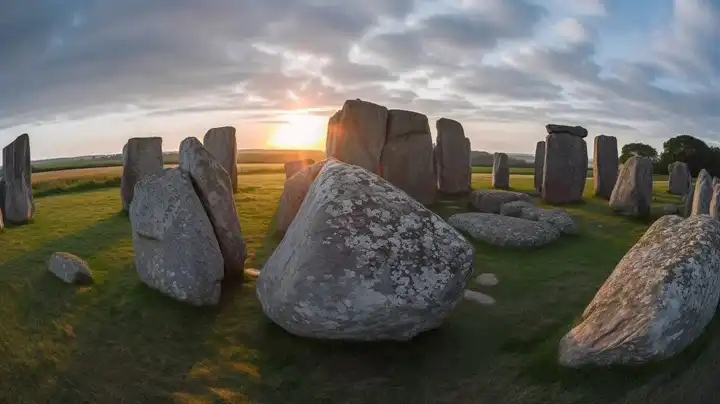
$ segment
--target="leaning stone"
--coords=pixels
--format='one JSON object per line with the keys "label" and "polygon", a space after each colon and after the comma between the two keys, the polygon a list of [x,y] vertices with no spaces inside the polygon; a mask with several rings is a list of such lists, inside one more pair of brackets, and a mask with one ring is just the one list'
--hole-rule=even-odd
{"label": "leaning stone", "polygon": [[357,100],[346,100],[341,110],[329,119],[327,132],[326,147],[326,156],[335,158],[348,164],[356,165],[376,174],[378,173],[382,151],[386,141],[386,133],[388,114],[387,108],[367,101]]}
{"label": "leaning stone", "polygon": [[609,199],[615,186],[618,176],[619,159],[618,154],[617,139],[612,136],[600,135],[595,137],[594,144],[593,172],[594,186],[594,195],[605,199]]}
{"label": "leaning stone", "polygon": [[325,164],[327,160],[323,160],[308,167],[286,180],[279,204],[275,220],[276,228],[279,233],[285,233],[288,229],[295,218],[310,188]]}
{"label": "leaning stone", "polygon": [[531,202],[533,201],[532,197],[524,193],[511,191],[487,189],[489,190],[476,190],[471,193],[471,203],[473,208],[479,212],[486,213],[491,213],[500,214],[503,204],[515,201],[524,201]]}
{"label": "leaning stone", "polygon": [[228,174],[230,178],[232,186],[232,192],[236,193],[238,189],[237,154],[236,128],[229,126],[225,127],[219,127],[208,130],[203,139],[204,147],[215,157],[222,167]]}
{"label": "leaning stone", "polygon": [[687,164],[683,162],[675,162],[669,165],[669,176],[668,180],[669,192],[676,195],[685,195],[688,193],[692,183],[691,175]]}
{"label": "leaning stone", "polygon": [[559,345],[559,363],[567,367],[625,365],[642,364],[669,358],[681,352],[698,337],[714,316],[720,296],[720,222],[706,215],[698,215],[684,220],[677,216],[664,216],[657,220],[625,255],[583,313],[581,322],[562,339]]}
{"label": "leaning stone", "polygon": [[221,293],[221,283],[224,277],[224,264],[222,254],[211,223],[195,190],[188,174],[184,173],[178,168],[164,170],[160,175],[153,174],[145,176],[136,185],[133,202],[130,207],[130,217],[136,269],[141,280],[149,286],[174,299],[194,305],[216,305],[219,301]]}
{"label": "leaning stone", "polygon": [[454,227],[470,234],[473,238],[495,246],[515,248],[530,248],[543,246],[557,240],[560,236],[560,232],[554,227],[547,223],[500,215],[485,213],[462,213],[451,216],[447,222]]}
{"label": "leaning stone", "polygon": [[496,189],[509,189],[509,181],[510,177],[509,175],[508,158],[507,154],[503,153],[494,153],[493,158],[492,183],[492,187]]}
{"label": "leaning stone", "polygon": [[489,273],[483,273],[476,277],[475,282],[483,286],[494,286],[498,284],[499,282],[495,274]]}
{"label": "leaning stone", "polygon": [[382,154],[380,162],[382,177],[412,197],[425,205],[429,205],[435,202],[437,188],[434,167],[432,138],[427,116],[416,112],[400,110],[390,110],[388,114],[387,139]]}
{"label": "leaning stone", "polygon": [[257,284],[257,294],[263,310],[270,319],[290,333],[300,336],[325,339],[366,341],[387,340],[408,340],[422,332],[439,327],[461,298],[474,268],[475,253],[471,243],[439,217],[421,204],[383,179],[359,167],[332,160],[327,162],[311,187],[299,212],[282,241],[260,272]]}
{"label": "leaning stone", "polygon": [[286,179],[290,178],[294,175],[315,163],[312,159],[301,159],[303,160],[298,160],[285,163],[284,170],[286,175]]}
{"label": "leaning stone", "polygon": [[537,192],[542,192],[544,165],[545,155],[546,141],[539,141],[536,145],[534,165],[534,186]]}
{"label": "leaning stone", "polygon": [[48,261],[48,270],[53,274],[64,282],[69,284],[86,285],[93,283],[92,273],[86,261],[72,254],[63,252],[56,252],[51,255]]}
{"label": "leaning stone", "polygon": [[563,133],[582,138],[588,137],[588,130],[581,126],[574,126],[551,124],[547,124],[546,129],[548,134],[559,133]]}
{"label": "leaning stone", "polygon": [[691,215],[709,214],[710,210],[710,204],[713,192],[712,178],[708,172],[704,169],[702,169],[699,174],[694,189],[694,194],[692,200],[692,204]]}
{"label": "leaning stone", "polygon": [[496,303],[495,299],[490,296],[480,292],[471,290],[466,290],[464,293],[464,299],[480,304],[485,305],[492,305]]}
{"label": "leaning stone", "polygon": [[621,170],[617,181],[610,198],[609,205],[614,212],[623,215],[637,217],[645,217],[649,216],[652,202],[652,188],[653,184],[652,173],[653,169],[652,162],[649,158],[634,156],[626,161]]}
{"label": "leaning stone", "polygon": [[134,196],[135,185],[145,176],[151,174],[160,174],[163,169],[162,137],[147,137],[145,138],[131,138],[123,149],[123,168],[121,180],[121,197],[124,211],[128,211]]}
{"label": "leaning stone", "polygon": [[3,160],[4,168],[3,172],[4,188],[4,196],[3,213],[5,221],[16,224],[26,223],[34,217],[35,207],[32,191],[32,185],[31,178],[32,172],[29,135],[23,134],[17,138],[3,149]]}
{"label": "leaning stone", "polygon": [[436,172],[438,179],[439,192],[450,195],[463,194],[468,193],[471,180],[470,155],[468,145],[462,125],[453,119],[441,118],[436,122],[437,142],[435,154],[436,162]]}
{"label": "leaning stone", "polygon": [[581,201],[586,182],[588,165],[587,147],[584,139],[564,133],[552,133],[547,136],[546,141],[542,198],[548,204],[564,204]]}
{"label": "leaning stone", "polygon": [[243,238],[242,232],[233,195],[232,182],[227,172],[216,158],[194,137],[189,137],[181,142],[179,152],[179,168],[190,176],[195,190],[201,201],[214,230],[223,258],[225,270],[224,279],[235,277],[242,278],[245,260],[247,256],[247,248]]}

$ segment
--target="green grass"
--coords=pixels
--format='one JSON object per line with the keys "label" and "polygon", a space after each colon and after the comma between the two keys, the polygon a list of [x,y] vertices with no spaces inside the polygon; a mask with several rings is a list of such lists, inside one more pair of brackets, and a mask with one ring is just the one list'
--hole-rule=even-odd
{"label": "green grass", "polygon": [[[118,188],[37,197],[37,215],[32,224],[7,229],[0,236],[0,403],[419,403],[642,403],[715,402],[716,371],[720,370],[720,328],[716,320],[696,344],[672,361],[628,370],[578,372],[561,370],[555,363],[557,342],[577,318],[615,265],[647,228],[648,223],[611,215],[605,201],[587,197],[587,203],[567,207],[581,223],[582,233],[541,249],[519,252],[477,244],[477,272],[496,272],[501,284],[491,288],[472,287],[498,299],[495,306],[480,306],[463,300],[442,327],[405,343],[350,344],[317,341],[291,336],[265,318],[256,299],[253,280],[225,292],[220,308],[196,309],[174,301],[142,285],[134,271],[129,221],[120,211]],[[277,243],[269,227],[285,179],[281,174],[241,175],[237,206],[249,250],[248,267],[259,268]],[[55,250],[75,253],[88,260],[97,281],[93,286],[76,288],[62,283],[45,272],[45,261]],[[444,216],[464,210],[465,198],[444,198],[435,209]],[[679,198],[667,195],[664,183],[656,183],[654,203],[655,212],[665,203],[679,203]],[[530,191],[533,177],[512,177],[513,188]],[[489,186],[490,176],[476,173],[473,184],[476,188]]]}

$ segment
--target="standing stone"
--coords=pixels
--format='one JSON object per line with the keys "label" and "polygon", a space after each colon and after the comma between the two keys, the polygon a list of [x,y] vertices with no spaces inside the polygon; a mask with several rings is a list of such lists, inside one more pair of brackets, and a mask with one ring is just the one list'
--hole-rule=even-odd
{"label": "standing stone", "polygon": [[337,159],[346,163],[356,165],[376,174],[379,173],[381,155],[386,141],[386,134],[388,115],[388,110],[383,106],[357,99],[345,101],[342,109],[338,111],[329,119],[327,132],[326,147],[326,155]]}
{"label": "standing stone", "polygon": [[35,206],[32,192],[31,171],[32,173],[29,134],[23,134],[17,138],[3,149],[3,161],[4,169],[3,173],[4,187],[4,201],[3,212],[5,221],[10,223],[21,224],[26,222],[33,218],[35,211]]}
{"label": "standing stone", "polygon": [[586,182],[588,165],[587,146],[583,138],[564,133],[552,133],[547,136],[542,187],[542,198],[546,203],[555,204],[563,204],[581,201]]}
{"label": "standing stone", "polygon": [[690,188],[683,198],[683,212],[682,212],[685,217],[689,217],[691,215],[692,211],[693,202],[695,187],[695,185],[691,183]]}
{"label": "standing stone", "polygon": [[615,186],[618,177],[619,163],[617,140],[614,136],[599,135],[595,137],[594,142],[593,174],[594,184],[594,195],[602,198],[609,199]]}
{"label": "standing stone", "polygon": [[179,156],[179,166],[182,171],[189,174],[195,189],[212,224],[223,258],[225,270],[225,279],[232,277],[242,278],[247,251],[246,245],[244,241],[234,199],[231,180],[227,172],[213,155],[194,137],[188,137],[180,143]]}
{"label": "standing stone", "polygon": [[652,198],[652,174],[653,168],[651,159],[644,157],[634,156],[626,161],[621,170],[617,181],[610,197],[609,205],[613,211],[622,215],[637,217],[647,217],[650,213]]}
{"label": "standing stone", "polygon": [[381,158],[381,169],[382,177],[421,203],[427,205],[434,203],[436,195],[436,182],[433,157],[433,145],[427,116],[416,112],[400,110],[390,110],[388,114],[387,137]]}
{"label": "standing stone", "polygon": [[311,159],[303,159],[301,160],[297,160],[285,163],[284,169],[286,176],[286,180],[290,178],[299,172],[314,164],[314,161]]}
{"label": "standing stone", "polygon": [[298,173],[285,181],[283,192],[280,199],[275,221],[277,231],[284,234],[288,229],[295,218],[310,188],[325,164],[327,160],[323,160],[308,167]]}
{"label": "standing stone", "polygon": [[130,218],[133,235],[132,239],[135,256],[135,266],[141,280],[151,287],[172,298],[194,305],[214,305],[219,302],[224,271],[223,257],[212,225],[195,190],[188,174],[184,173],[178,168],[164,170],[159,174],[146,175],[136,184],[134,201],[130,206]]}
{"label": "standing stone", "polygon": [[713,188],[717,185],[719,185],[720,183],[720,178],[716,177],[713,177],[713,181],[712,184]]}
{"label": "standing stone", "polygon": [[6,184],[4,178],[5,177],[0,177],[0,212],[4,217],[5,207],[5,194]]}
{"label": "standing stone", "polygon": [[713,192],[709,209],[710,216],[716,219],[720,218],[720,184],[716,184],[713,188]]}
{"label": "standing stone", "polygon": [[510,179],[508,163],[508,157],[506,153],[494,153],[493,156],[492,184],[492,187],[496,189],[502,189],[506,190],[509,189],[509,179]]}
{"label": "standing stone", "polygon": [[225,127],[219,127],[208,130],[203,139],[204,147],[215,157],[222,167],[228,174],[230,178],[232,186],[232,192],[236,193],[238,189],[237,154],[236,128],[229,126]]}
{"label": "standing stone", "polygon": [[146,137],[144,138],[131,138],[123,149],[123,168],[121,180],[121,195],[124,211],[128,211],[133,198],[135,186],[145,175],[162,173],[163,168],[162,137]]}
{"label": "standing stone", "polygon": [[666,359],[680,353],[700,335],[715,313],[720,297],[720,222],[703,214],[686,219],[671,215],[659,218],[625,255],[597,293],[582,315],[582,321],[561,340],[559,346],[559,363],[566,367],[624,365],[640,364]]}
{"label": "standing stone", "polygon": [[712,183],[712,178],[708,172],[704,169],[702,169],[697,178],[695,186],[692,204],[691,215],[709,214],[710,210],[710,204],[712,197],[713,190]]}
{"label": "standing stone", "polygon": [[439,191],[450,195],[467,193],[469,189],[468,185],[471,183],[470,154],[467,145],[468,145],[462,125],[457,121],[445,118],[440,118],[436,123],[437,138],[436,153],[436,172],[438,179]]}
{"label": "standing stone", "polygon": [[257,282],[257,294],[264,313],[274,322],[287,331],[298,336],[337,340],[373,341],[380,340],[408,340],[422,332],[439,327],[462,297],[474,267],[475,254],[472,245],[459,233],[434,213],[383,179],[357,167],[332,159],[327,162],[311,187],[297,215],[284,238],[260,272]]}
{"label": "standing stone", "polygon": [[544,171],[544,163],[545,157],[546,141],[539,141],[536,145],[534,167],[534,184],[535,188],[538,192],[542,192],[543,177]]}
{"label": "standing stone", "polygon": [[548,134],[559,133],[564,133],[572,135],[577,137],[584,138],[588,136],[588,131],[584,127],[578,126],[573,126],[553,124],[547,124],[546,129]]}
{"label": "standing stone", "polygon": [[689,169],[686,163],[677,161],[669,165],[669,176],[668,181],[669,193],[677,195],[686,195],[691,187],[692,179]]}

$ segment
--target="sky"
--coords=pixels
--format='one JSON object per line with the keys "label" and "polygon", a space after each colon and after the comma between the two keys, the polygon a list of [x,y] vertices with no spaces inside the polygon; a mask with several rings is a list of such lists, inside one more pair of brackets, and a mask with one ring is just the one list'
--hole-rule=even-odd
{"label": "sky", "polygon": [[361,98],[395,109],[413,110],[426,114],[432,123],[441,116],[461,121],[475,151],[534,153],[535,143],[545,138],[545,123],[581,125],[589,129],[589,154],[595,134],[616,135],[619,143],[646,142],[661,150],[663,141],[679,134],[690,134],[716,146],[720,140],[720,0],[152,0],[6,0],[0,14],[0,145],[5,145],[22,133],[30,133],[33,159],[119,152],[130,137],[162,136],[164,151],[176,150],[186,136],[202,137],[211,126],[235,126],[239,149],[297,147],[323,149],[327,118],[347,99]]}

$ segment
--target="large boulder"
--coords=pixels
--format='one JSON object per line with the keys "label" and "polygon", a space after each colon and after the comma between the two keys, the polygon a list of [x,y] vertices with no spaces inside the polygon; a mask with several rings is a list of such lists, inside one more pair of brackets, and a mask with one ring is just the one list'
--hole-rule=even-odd
{"label": "large boulder", "polygon": [[554,227],[562,234],[574,235],[580,233],[580,229],[572,215],[563,209],[559,208],[547,209],[538,207],[533,204],[523,200],[510,202],[503,205],[500,214],[506,216],[518,217],[523,219],[544,222],[549,224]]}
{"label": "large boulder", "polygon": [[686,195],[689,191],[692,181],[691,175],[687,164],[683,162],[674,162],[668,166],[669,176],[668,181],[669,189],[669,193],[677,195]]}
{"label": "large boulder", "polygon": [[713,190],[712,182],[712,178],[708,172],[703,168],[698,175],[694,189],[694,194],[692,200],[692,204],[691,215],[709,214]]}
{"label": "large boulder", "polygon": [[650,214],[650,210],[652,201],[652,172],[653,168],[651,159],[645,157],[633,156],[623,165],[617,181],[610,198],[609,205],[613,211],[622,215],[637,217],[646,217]]}
{"label": "large boulder", "polygon": [[451,216],[448,220],[450,225],[471,235],[473,238],[495,246],[515,248],[530,248],[543,246],[557,240],[560,236],[560,232],[554,227],[546,222],[534,221],[515,217],[484,213],[462,213]]}
{"label": "large boulder", "polygon": [[617,140],[614,136],[599,135],[595,137],[594,142],[593,174],[594,186],[594,195],[606,199],[610,198],[618,177],[619,163]]}
{"label": "large boulder", "polygon": [[163,170],[160,174],[145,175],[136,185],[134,199],[129,212],[132,230],[132,240],[135,256],[135,266],[141,280],[149,286],[174,299],[194,305],[214,305],[218,303],[221,295],[221,284],[224,277],[224,264],[222,254],[213,227],[193,186],[190,176],[177,168]]}
{"label": "large boulder", "polygon": [[438,180],[439,191],[447,195],[464,194],[468,192],[471,181],[471,176],[470,155],[468,146],[468,142],[465,137],[464,130],[461,124],[454,120],[445,118],[441,118],[436,122],[437,142],[435,153],[436,165],[436,172]]}
{"label": "large boulder", "polygon": [[330,118],[328,124],[326,144],[326,155],[347,163],[361,167],[373,173],[379,173],[380,159],[386,140],[386,135],[388,112],[386,107],[357,99],[345,101],[343,107]]}
{"label": "large boulder", "polygon": [[123,167],[121,179],[121,198],[124,211],[128,211],[134,196],[135,185],[145,176],[151,174],[160,174],[163,169],[162,137],[145,137],[143,138],[131,138],[123,148]]}
{"label": "large boulder", "polygon": [[32,172],[29,135],[23,134],[17,138],[3,149],[3,179],[5,184],[3,188],[4,196],[3,212],[5,221],[16,224],[20,224],[25,223],[34,217],[35,207],[32,191],[32,187],[31,176]]}
{"label": "large boulder", "polygon": [[277,211],[275,221],[277,231],[284,234],[288,229],[295,218],[310,188],[325,164],[327,160],[323,160],[308,167],[286,180]]}
{"label": "large boulder", "polygon": [[642,364],[668,358],[680,352],[698,337],[715,313],[720,295],[720,222],[706,215],[698,215],[684,220],[678,216],[664,216],[657,220],[625,255],[583,313],[581,322],[562,339],[559,345],[559,363],[568,367]]}
{"label": "large boulder", "polygon": [[409,340],[419,333],[439,327],[461,298],[474,268],[474,249],[466,239],[439,217],[418,202],[383,179],[365,170],[331,159],[325,165],[308,192],[306,199],[284,238],[262,269],[257,282],[257,294],[263,310],[270,319],[292,334],[322,339],[372,341],[379,340]]}
{"label": "large boulder", "polygon": [[534,160],[534,186],[537,192],[542,192],[543,177],[546,143],[545,141],[539,141],[536,145]]}
{"label": "large boulder", "polygon": [[302,159],[288,162],[284,164],[284,169],[286,177],[286,180],[290,178],[299,172],[314,164],[314,160],[310,159]]}
{"label": "large boulder", "polygon": [[204,146],[217,160],[222,168],[226,171],[230,178],[233,193],[237,193],[238,187],[237,156],[237,151],[236,128],[229,126],[221,127],[212,128],[205,133],[203,140]]}
{"label": "large boulder", "polygon": [[588,165],[587,146],[583,138],[565,133],[550,133],[546,139],[546,144],[542,193],[542,198],[546,203],[555,204],[564,204],[581,201],[586,182]]}
{"label": "large boulder", "polygon": [[380,162],[382,177],[420,202],[427,205],[434,203],[436,195],[436,182],[433,157],[433,144],[427,116],[416,112],[400,110],[390,110],[388,114],[387,135],[386,143],[383,149]]}
{"label": "large boulder", "polygon": [[508,164],[508,157],[506,153],[494,153],[493,158],[492,183],[492,187],[496,189],[509,189],[509,184],[510,176]]}
{"label": "large boulder", "polygon": [[509,202],[520,201],[532,202],[533,200],[531,196],[527,194],[519,192],[500,190],[486,189],[488,190],[476,190],[472,192],[470,203],[473,210],[484,213],[490,213],[499,214],[503,205]]}
{"label": "large boulder", "polygon": [[247,251],[242,232],[233,195],[232,183],[227,171],[223,168],[219,161],[194,137],[189,137],[181,142],[179,152],[179,166],[182,171],[189,174],[196,192],[213,227],[223,258],[225,270],[225,279],[232,277],[242,278]]}
{"label": "large boulder", "polygon": [[559,133],[564,133],[572,135],[577,137],[584,138],[588,136],[588,130],[581,126],[573,126],[554,124],[546,124],[546,130],[548,134]]}
{"label": "large boulder", "polygon": [[48,271],[64,282],[69,284],[86,285],[93,283],[92,273],[87,262],[73,254],[62,252],[57,252],[52,254],[48,260]]}

